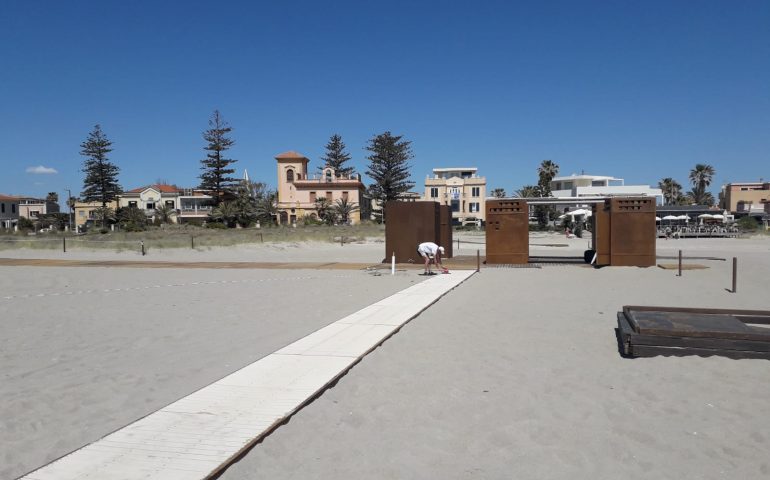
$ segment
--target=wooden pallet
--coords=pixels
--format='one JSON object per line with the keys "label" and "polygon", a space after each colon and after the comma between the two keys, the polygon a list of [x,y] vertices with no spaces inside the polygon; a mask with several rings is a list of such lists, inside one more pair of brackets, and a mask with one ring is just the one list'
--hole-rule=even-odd
{"label": "wooden pallet", "polygon": [[770,311],[733,310],[723,309],[701,309],[658,307],[624,306],[622,311],[618,313],[618,333],[621,351],[624,355],[632,357],[673,356],[697,355],[702,356],[718,355],[736,359],[749,358],[770,359],[770,328],[756,325],[770,325]]}

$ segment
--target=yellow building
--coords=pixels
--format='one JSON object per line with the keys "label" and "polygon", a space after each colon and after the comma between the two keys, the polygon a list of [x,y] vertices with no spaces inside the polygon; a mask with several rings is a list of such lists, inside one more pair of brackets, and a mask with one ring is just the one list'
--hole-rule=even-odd
{"label": "yellow building", "polygon": [[462,224],[470,222],[485,221],[486,178],[477,175],[477,168],[434,168],[432,176],[428,176],[425,181],[425,192],[423,200],[430,201],[436,201],[443,205],[450,205],[452,212],[453,222]]}
{"label": "yellow building", "polygon": [[720,207],[733,213],[770,212],[770,182],[746,182],[742,183],[732,183],[722,186],[721,199]]}
{"label": "yellow building", "polygon": [[[102,207],[102,202],[84,202],[78,201],[74,203],[73,210],[76,230],[79,231],[90,222],[92,223],[97,219],[94,215],[94,211]],[[116,200],[107,204],[107,207],[113,209],[114,212],[118,207],[118,201]]]}
{"label": "yellow building", "polygon": [[311,217],[318,218],[316,202],[317,198],[326,197],[332,206],[339,200],[346,199],[349,203],[353,203],[360,209],[352,214],[351,223],[355,224],[360,223],[362,218],[368,218],[368,201],[364,198],[365,189],[359,175],[344,177],[338,176],[333,168],[325,168],[320,175],[309,175],[308,170],[309,159],[300,153],[293,151],[287,151],[276,156],[277,164],[278,193],[277,206],[279,224],[293,224],[307,215]]}

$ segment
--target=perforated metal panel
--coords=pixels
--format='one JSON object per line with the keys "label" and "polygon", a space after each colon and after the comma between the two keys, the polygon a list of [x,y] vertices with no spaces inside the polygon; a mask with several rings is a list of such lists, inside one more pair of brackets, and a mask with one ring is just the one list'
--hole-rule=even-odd
{"label": "perforated metal panel", "polygon": [[486,264],[527,264],[529,257],[529,239],[528,208],[527,202],[522,200],[486,200]]}
{"label": "perforated metal panel", "polygon": [[617,266],[654,266],[656,262],[656,242],[655,199],[647,197],[640,198],[614,198],[609,200],[610,220],[610,265]]}

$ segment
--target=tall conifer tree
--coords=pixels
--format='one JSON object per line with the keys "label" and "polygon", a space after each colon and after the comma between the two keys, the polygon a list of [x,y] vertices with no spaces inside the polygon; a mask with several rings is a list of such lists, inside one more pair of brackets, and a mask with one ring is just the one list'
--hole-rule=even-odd
{"label": "tall conifer tree", "polygon": [[410,176],[408,161],[413,157],[410,141],[402,140],[403,136],[393,136],[389,130],[370,139],[366,147],[370,154],[367,158],[370,163],[366,174],[376,182],[370,186],[369,191],[373,198],[381,202],[385,214],[385,202],[392,200],[396,200],[399,195],[410,190],[415,184],[409,180]]}
{"label": "tall conifer tree", "polygon": [[346,151],[346,146],[339,134],[335,134],[331,136],[329,141],[326,146],[326,152],[322,159],[325,163],[317,168],[321,171],[326,167],[330,167],[334,169],[338,177],[347,177],[353,174],[355,168],[346,166],[344,165],[352,158]]}
{"label": "tall conifer tree", "polygon": [[209,122],[209,129],[203,132],[203,137],[207,144],[204,148],[207,152],[206,158],[201,161],[203,173],[198,177],[201,179],[200,188],[212,192],[215,202],[219,203],[224,192],[231,191],[237,181],[232,175],[236,170],[229,167],[238,160],[224,157],[224,153],[232,147],[236,142],[227,136],[233,130],[222,117],[219,111],[215,110]]}
{"label": "tall conifer tree", "polygon": [[112,150],[112,143],[105,135],[97,123],[86,141],[81,144],[81,153],[85,158],[83,168],[85,175],[83,189],[81,196],[84,202],[101,202],[103,207],[117,198],[121,191],[118,179],[119,167],[110,162],[107,156]]}

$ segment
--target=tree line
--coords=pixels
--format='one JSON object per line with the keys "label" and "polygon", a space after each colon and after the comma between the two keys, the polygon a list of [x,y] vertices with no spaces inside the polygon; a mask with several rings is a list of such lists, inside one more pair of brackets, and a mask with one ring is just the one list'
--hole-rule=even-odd
{"label": "tree line", "polygon": [[[209,120],[209,128],[202,133],[206,155],[200,162],[199,189],[209,192],[215,205],[210,218],[226,226],[247,225],[257,221],[272,223],[276,216],[277,193],[268,189],[265,183],[240,180],[233,177],[237,160],[229,156],[228,151],[235,145],[231,127],[216,109]],[[118,179],[121,169],[108,158],[113,145],[98,123],[82,144],[80,153],[84,158],[82,170],[84,177],[80,201],[101,203],[101,207],[94,211],[94,215],[102,224],[118,222],[131,228],[139,228],[147,221],[144,213],[135,208],[124,208],[114,211],[109,207],[123,192]],[[410,180],[410,160],[414,157],[410,141],[386,131],[369,139],[366,145],[368,165],[366,173],[374,182],[367,189],[369,197],[382,203],[395,199],[415,186]],[[326,145],[319,171],[329,167],[334,169],[338,177],[348,177],[354,175],[355,169],[346,163],[352,159],[340,134],[333,134]],[[347,222],[352,214],[361,207],[342,199],[333,204],[320,197],[316,202],[319,223]],[[163,222],[169,222],[174,212],[169,207],[161,206],[155,209],[156,218]],[[70,198],[67,202],[72,206],[77,199]]]}

